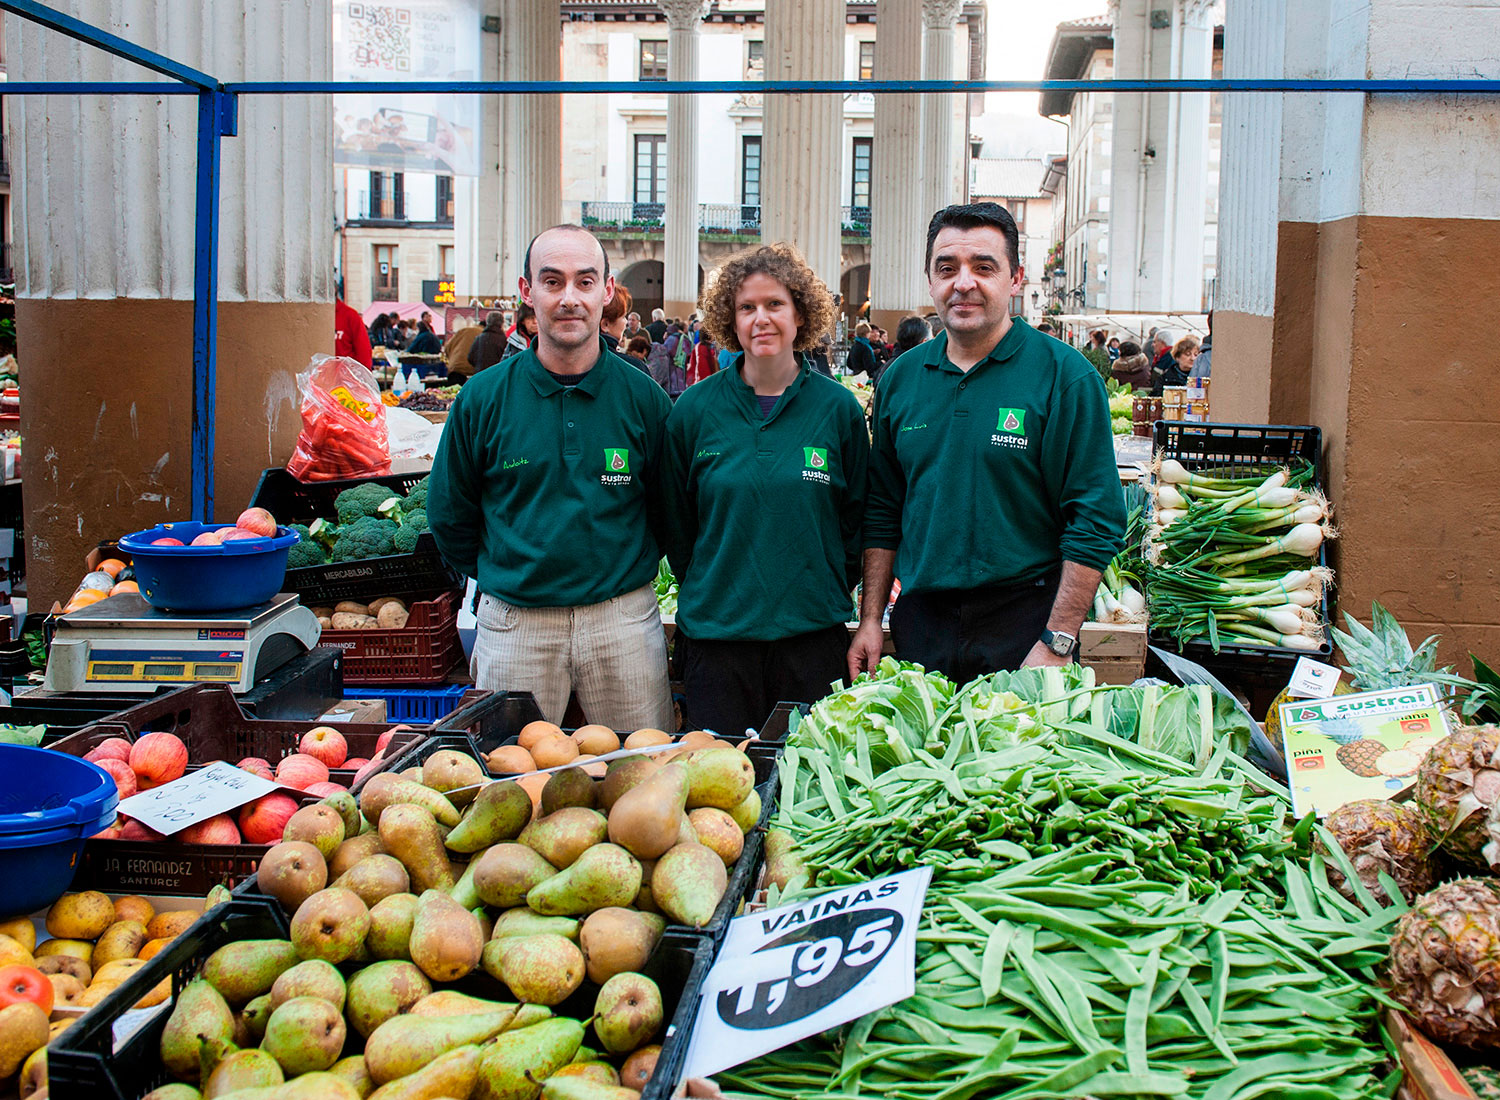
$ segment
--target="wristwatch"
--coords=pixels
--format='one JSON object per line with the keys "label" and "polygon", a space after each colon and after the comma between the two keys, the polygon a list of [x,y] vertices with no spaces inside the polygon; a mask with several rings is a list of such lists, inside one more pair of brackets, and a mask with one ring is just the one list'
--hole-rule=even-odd
{"label": "wristwatch", "polygon": [[1041,633],[1040,640],[1051,652],[1058,656],[1068,656],[1072,654],[1077,644],[1077,638],[1065,632],[1044,629]]}

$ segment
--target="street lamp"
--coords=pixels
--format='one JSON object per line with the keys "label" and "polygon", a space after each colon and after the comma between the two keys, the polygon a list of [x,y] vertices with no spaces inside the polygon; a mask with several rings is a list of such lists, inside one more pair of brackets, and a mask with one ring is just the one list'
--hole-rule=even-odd
{"label": "street lamp", "polygon": [[1060,296],[1066,291],[1067,279],[1066,271],[1061,267],[1056,267],[1051,273],[1052,288],[1055,293]]}

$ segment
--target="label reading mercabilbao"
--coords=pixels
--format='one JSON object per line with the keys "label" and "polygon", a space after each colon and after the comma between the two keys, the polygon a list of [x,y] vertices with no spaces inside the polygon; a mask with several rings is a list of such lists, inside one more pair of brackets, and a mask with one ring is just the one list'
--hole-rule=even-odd
{"label": "label reading mercabilbao", "polygon": [[706,979],[686,1063],[686,1077],[705,1077],[912,996],[914,989],[915,937],[932,869],[923,868],[828,892],[808,901],[733,919],[716,961]]}
{"label": "label reading mercabilbao", "polygon": [[1435,685],[1421,684],[1400,688],[1284,703],[1279,709],[1294,813],[1299,817],[1312,810],[1320,817],[1351,801],[1369,798],[1391,798],[1414,782],[1425,752],[1449,733]]}

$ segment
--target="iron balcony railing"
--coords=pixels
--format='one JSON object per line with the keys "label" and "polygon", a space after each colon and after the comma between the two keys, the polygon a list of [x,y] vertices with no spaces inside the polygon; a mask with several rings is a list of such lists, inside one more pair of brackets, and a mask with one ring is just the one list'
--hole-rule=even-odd
{"label": "iron balcony railing", "polygon": [[[650,202],[586,201],[582,203],[582,221],[585,226],[620,232],[658,233],[663,229],[665,218],[665,204]],[[699,204],[700,231],[710,234],[721,233],[759,235],[761,207],[755,204],[707,204]],[[870,209],[866,206],[840,208],[844,236],[868,237],[870,229]]]}

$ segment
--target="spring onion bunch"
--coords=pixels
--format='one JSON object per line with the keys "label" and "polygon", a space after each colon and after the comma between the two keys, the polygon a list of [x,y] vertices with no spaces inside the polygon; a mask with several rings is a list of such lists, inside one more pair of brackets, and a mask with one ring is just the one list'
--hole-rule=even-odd
{"label": "spring onion bunch", "polygon": [[1142,571],[1142,546],[1150,510],[1150,499],[1138,482],[1124,487],[1127,521],[1124,547],[1104,571],[1091,611],[1091,621],[1102,623],[1143,623],[1147,620]]}

